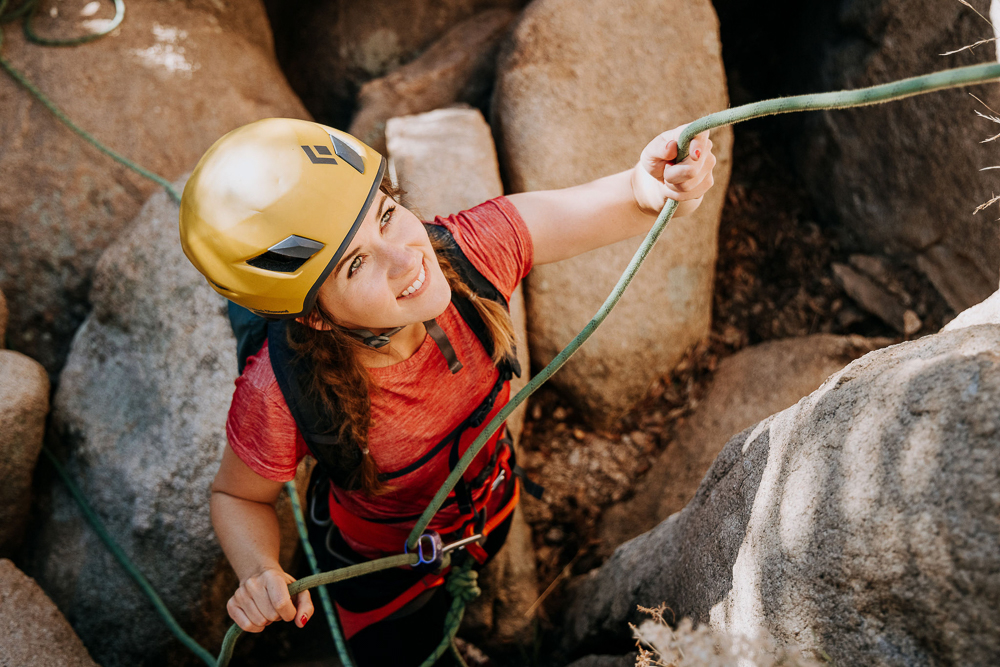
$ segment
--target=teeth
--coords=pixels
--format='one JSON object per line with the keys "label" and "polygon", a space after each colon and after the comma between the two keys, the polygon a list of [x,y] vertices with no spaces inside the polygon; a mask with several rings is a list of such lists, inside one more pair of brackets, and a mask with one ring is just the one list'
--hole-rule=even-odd
{"label": "teeth", "polygon": [[419,275],[412,285],[407,288],[400,294],[400,298],[407,296],[420,289],[425,279],[425,271],[422,265]]}

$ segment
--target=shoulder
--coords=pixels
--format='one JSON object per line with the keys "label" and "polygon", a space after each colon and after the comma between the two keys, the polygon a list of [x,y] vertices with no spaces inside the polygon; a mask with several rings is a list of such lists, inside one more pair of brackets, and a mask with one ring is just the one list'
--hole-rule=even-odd
{"label": "shoulder", "polygon": [[276,481],[286,481],[294,477],[295,467],[302,454],[299,444],[300,439],[297,426],[278,385],[271,366],[266,343],[259,353],[249,358],[243,373],[236,381],[236,385],[226,424],[227,437],[230,445],[239,458],[261,476]]}
{"label": "shoulder", "polygon": [[504,196],[487,201],[473,208],[448,216],[437,216],[431,224],[441,225],[448,230],[473,266],[509,299],[517,285],[531,269],[533,260],[533,249],[531,236],[517,208]]}

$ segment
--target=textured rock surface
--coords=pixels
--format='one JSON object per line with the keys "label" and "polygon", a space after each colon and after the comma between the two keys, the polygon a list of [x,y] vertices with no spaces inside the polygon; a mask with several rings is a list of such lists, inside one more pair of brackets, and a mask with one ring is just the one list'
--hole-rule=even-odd
{"label": "textured rock surface", "polygon": [[[247,122],[271,116],[306,117],[306,113],[277,68],[266,17],[259,0],[235,3],[166,3],[155,0],[130,0],[126,20],[112,35],[76,48],[48,48],[26,43],[19,25],[5,30],[4,55],[75,121],[112,149],[170,180],[193,167],[200,156],[220,135]],[[0,84],[0,204],[0,284],[11,304],[10,346],[40,361],[52,373],[63,364],[74,332],[88,312],[87,294],[93,269],[103,250],[119,235],[157,186],[121,166],[70,132],[53,115],[7,75]],[[65,5],[58,19],[39,11],[38,31],[47,35],[87,34],[86,22],[101,19],[112,8],[103,2],[97,16],[85,19]]]}
{"label": "textured rock surface", "polygon": [[[407,192],[404,201],[425,219],[461,211],[503,194],[495,150],[489,127],[477,109],[443,109],[422,114],[391,119],[387,127],[389,155],[401,186]],[[523,631],[528,621],[523,615],[537,596],[535,558],[530,529],[518,507],[505,548],[483,572],[483,596],[471,605],[465,626],[472,631],[500,642],[526,642],[531,639]],[[510,304],[523,376],[512,381],[512,394],[526,384],[530,371],[525,326],[524,299],[519,286],[512,297]],[[519,437],[526,407],[522,406],[507,420],[516,442]],[[463,174],[461,179],[453,178],[456,173]]]}
{"label": "textured rock surface", "polygon": [[367,81],[383,76],[420,55],[451,28],[483,11],[496,8],[514,10],[526,4],[526,0],[382,0],[376,3],[366,3],[349,0],[333,0],[326,2],[268,0],[268,10],[274,26],[278,56],[291,84],[317,119],[339,126],[347,127],[358,88]]}
{"label": "textured rock surface", "polygon": [[[709,0],[664,3],[651,0],[598,0],[583,4],[565,0],[537,0],[526,9],[500,59],[493,105],[501,159],[509,187],[515,192],[572,186],[634,166],[643,147],[657,134],[728,106],[715,13]],[[608,321],[552,380],[586,406],[594,423],[609,423],[641,397],[652,379],[670,370],[687,348],[708,333],[719,218],[730,169],[731,131],[724,129],[712,132],[718,162],[714,172],[716,183],[695,215],[672,222]],[[528,279],[529,331],[535,363],[546,364],[588,322],[609,293],[642,239],[633,239],[556,264],[536,267]],[[684,43],[684,49],[663,48],[670,43]]]}
{"label": "textured rock surface", "polygon": [[385,153],[385,124],[389,118],[427,112],[461,102],[472,104],[481,103],[491,92],[497,48],[514,16],[512,11],[491,9],[453,27],[418,58],[383,77],[363,84],[358,97],[359,109],[350,126],[349,132],[380,152]]}
{"label": "textured rock surface", "polygon": [[0,636],[4,637],[0,644],[0,665],[7,667],[97,667],[71,626],[41,588],[7,559],[0,559]]}
{"label": "textured rock surface", "polygon": [[31,498],[32,478],[43,440],[45,421],[49,408],[49,382],[47,374],[40,364],[22,354],[8,350],[0,350],[0,556],[12,555],[22,539],[27,522]]}
{"label": "textured rock surface", "polygon": [[981,324],[1000,324],[1000,291],[998,291],[982,302],[962,312],[944,327],[941,331],[950,331]]}
{"label": "textured rock surface", "polygon": [[939,334],[869,353],[833,376],[808,398],[730,439],[688,506],[649,532],[623,545],[601,569],[579,583],[568,615],[567,640],[578,651],[611,644],[627,649],[627,620],[638,620],[634,605],[654,606],[664,601],[678,617],[687,616],[733,635],[771,634],[778,642],[823,649],[836,664],[989,664],[1000,650],[1000,493],[1000,413],[995,409],[1000,388],[1000,325],[982,325]]}
{"label": "textured rock surface", "polygon": [[889,343],[856,336],[815,335],[807,337],[768,342],[743,350],[721,362],[714,376],[712,386],[694,414],[679,428],[674,438],[636,487],[630,500],[613,506],[602,516],[600,530],[603,550],[608,553],[624,542],[653,528],[664,519],[683,508],[695,494],[702,479],[727,441],[735,434],[763,419],[790,406],[819,387],[825,379],[861,355]]}
{"label": "textured rock surface", "polygon": [[[939,92],[873,107],[810,114],[805,120],[803,140],[798,143],[800,168],[823,214],[848,226],[875,250],[920,252],[919,265],[956,311],[977,303],[996,290],[1000,268],[1000,246],[994,214],[971,215],[977,205],[991,198],[996,177],[979,169],[996,164],[994,144],[979,143],[995,133],[995,125],[973,116],[974,110],[990,113],[968,95],[973,93],[994,109],[1000,104],[1000,90],[993,84]],[[803,47],[822,56],[813,84],[815,91],[857,88],[979,62],[993,55],[993,44],[943,57],[939,55],[988,38],[992,30],[972,9],[958,2],[883,0],[851,0],[824,12],[832,15],[822,37]],[[824,20],[811,14],[805,19],[815,25]]]}
{"label": "textured rock surface", "polygon": [[0,293],[0,349],[6,347],[6,339],[7,327],[9,316],[9,312],[6,300],[1,290]]}
{"label": "textured rock surface", "polygon": [[636,653],[625,655],[588,655],[573,662],[567,667],[633,667],[636,663]]}
{"label": "textured rock surface", "polygon": [[[54,426],[72,453],[67,466],[111,534],[153,584],[181,625],[205,646],[218,646],[229,621],[224,605],[237,584],[215,538],[209,518],[209,487],[226,441],[224,426],[236,375],[235,345],[222,298],[215,293],[184,257],[177,234],[178,208],[162,192],[150,198],[132,227],[104,254],[96,270],[91,298],[95,307],[75,338],[54,402]],[[172,639],[165,625],[86,523],[65,489],[57,483],[52,489],[51,511],[37,537],[32,572],[63,610],[96,658],[106,667],[122,665],[194,664],[195,658]]]}

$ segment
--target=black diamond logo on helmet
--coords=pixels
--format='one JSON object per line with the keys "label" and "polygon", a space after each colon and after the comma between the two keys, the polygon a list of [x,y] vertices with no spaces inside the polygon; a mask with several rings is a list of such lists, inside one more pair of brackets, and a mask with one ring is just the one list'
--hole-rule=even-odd
{"label": "black diamond logo on helmet", "polygon": [[[316,145],[312,147],[303,144],[301,147],[313,164],[338,164],[335,158],[333,158],[330,150],[328,147],[321,145]],[[325,156],[331,156],[329,157],[320,157],[320,155]],[[315,153],[313,150],[315,147]]]}
{"label": "black diamond logo on helmet", "polygon": [[356,169],[359,173],[363,174],[365,170],[364,164],[360,155],[344,142],[331,134],[330,137],[333,143],[335,154]]}

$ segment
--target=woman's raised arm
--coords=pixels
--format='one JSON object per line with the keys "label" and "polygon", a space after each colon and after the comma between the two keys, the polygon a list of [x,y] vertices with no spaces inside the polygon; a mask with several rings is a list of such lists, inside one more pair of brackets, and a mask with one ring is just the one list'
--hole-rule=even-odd
{"label": "woman's raised arm", "polygon": [[694,211],[700,204],[702,197],[713,184],[712,170],[716,164],[708,131],[696,136],[689,148],[689,157],[679,164],[671,164],[677,153],[677,139],[685,125],[656,136],[643,150],[638,162],[632,169],[577,186],[562,189],[514,194],[507,197],[519,210],[531,234],[534,247],[534,264],[541,264],[558,261],[647,232],[668,198],[682,202],[673,217],[681,217]]}

